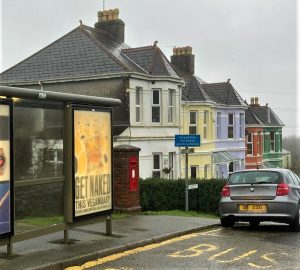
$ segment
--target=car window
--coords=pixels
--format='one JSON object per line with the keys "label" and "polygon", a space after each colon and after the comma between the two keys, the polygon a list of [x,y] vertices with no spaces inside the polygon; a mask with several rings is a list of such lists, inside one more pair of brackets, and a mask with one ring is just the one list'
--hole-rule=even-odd
{"label": "car window", "polygon": [[300,186],[300,180],[298,176],[293,172],[291,172],[294,177],[294,178],[296,181],[298,186]]}
{"label": "car window", "polygon": [[288,172],[287,179],[286,177],[286,182],[287,182],[294,185],[298,185],[297,181],[294,179],[294,177],[291,172]]}
{"label": "car window", "polygon": [[228,183],[231,184],[270,184],[274,183],[274,184],[282,182],[282,177],[281,173],[273,171],[245,171],[241,172],[233,173],[230,177]]}

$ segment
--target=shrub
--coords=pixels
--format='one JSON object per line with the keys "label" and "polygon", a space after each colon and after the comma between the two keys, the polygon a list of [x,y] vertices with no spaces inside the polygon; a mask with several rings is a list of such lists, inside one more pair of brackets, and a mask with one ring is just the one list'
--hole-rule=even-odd
{"label": "shrub", "polygon": [[[178,210],[185,210],[185,180],[179,179],[180,180],[158,179],[147,179],[140,181],[140,194],[141,204],[143,211],[150,211]],[[218,213],[218,205],[222,188],[225,184],[225,180],[216,179],[204,180],[196,179],[198,180],[189,180],[188,184],[199,184],[199,190],[195,189],[189,191],[189,210],[194,210],[212,213]]]}

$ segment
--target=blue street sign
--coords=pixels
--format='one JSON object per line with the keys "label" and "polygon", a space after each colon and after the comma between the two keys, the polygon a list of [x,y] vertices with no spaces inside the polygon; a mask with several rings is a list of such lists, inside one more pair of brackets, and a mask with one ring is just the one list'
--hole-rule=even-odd
{"label": "blue street sign", "polygon": [[175,146],[178,147],[195,147],[200,146],[200,135],[181,135],[177,134],[179,135],[175,135]]}

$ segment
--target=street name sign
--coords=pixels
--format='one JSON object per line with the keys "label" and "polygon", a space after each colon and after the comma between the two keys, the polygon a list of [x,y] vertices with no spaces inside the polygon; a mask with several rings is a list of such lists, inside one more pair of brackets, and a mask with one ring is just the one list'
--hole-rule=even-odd
{"label": "street name sign", "polygon": [[188,185],[188,187],[189,190],[193,189],[197,189],[198,188],[198,184],[192,184]]}
{"label": "street name sign", "polygon": [[200,135],[194,135],[196,134],[190,135],[186,135],[176,134],[175,137],[175,146],[178,147],[195,147],[200,146]]}

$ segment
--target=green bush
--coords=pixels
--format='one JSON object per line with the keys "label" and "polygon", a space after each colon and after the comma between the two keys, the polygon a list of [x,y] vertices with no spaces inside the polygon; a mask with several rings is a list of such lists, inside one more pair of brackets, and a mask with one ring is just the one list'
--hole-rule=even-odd
{"label": "green bush", "polygon": [[[140,181],[140,194],[141,204],[143,211],[155,211],[174,210],[176,209],[181,210],[185,210],[185,180],[179,179],[180,180],[158,179],[147,179]],[[198,180],[190,180],[188,184],[199,184],[199,190],[195,189],[189,191],[189,210],[201,211],[211,213],[218,213],[218,205],[220,198],[220,193],[226,181],[218,179],[201,180],[197,179]]]}

